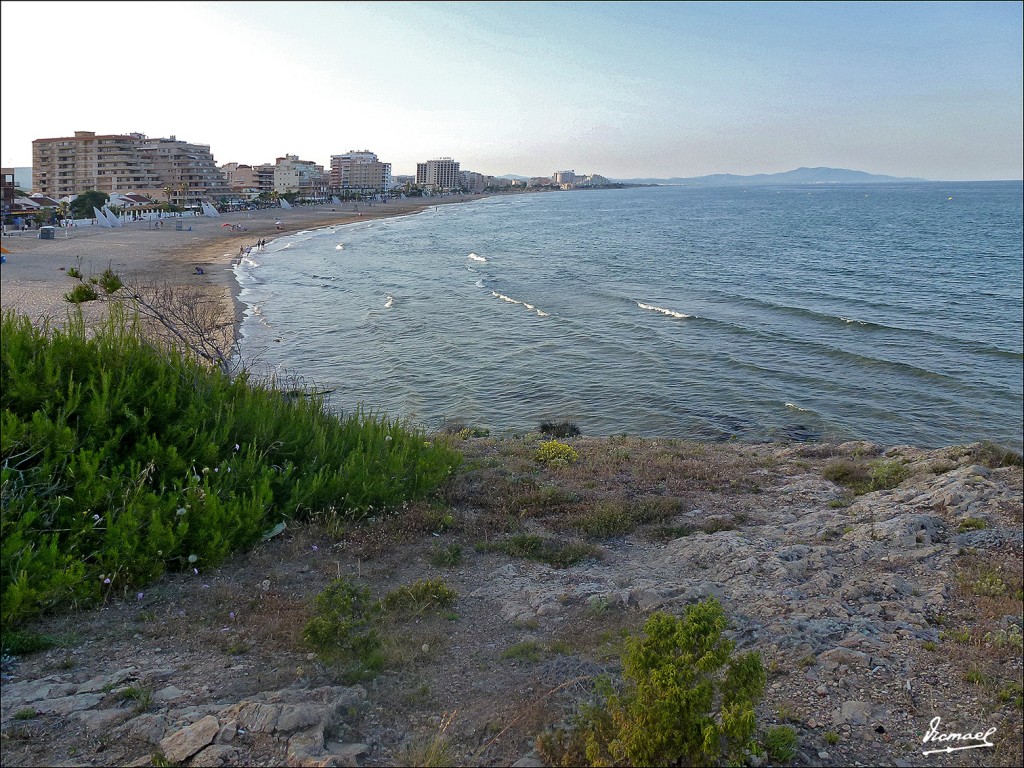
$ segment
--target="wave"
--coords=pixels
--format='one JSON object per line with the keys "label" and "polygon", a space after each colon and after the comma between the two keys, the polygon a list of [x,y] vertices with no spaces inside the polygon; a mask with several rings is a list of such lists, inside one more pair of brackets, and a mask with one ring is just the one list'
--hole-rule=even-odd
{"label": "wave", "polygon": [[785,407],[795,410],[803,412],[811,412],[809,409],[803,408],[791,402],[784,402]]}
{"label": "wave", "polygon": [[487,263],[487,259],[476,254],[471,252],[468,256],[468,259],[483,263]]}
{"label": "wave", "polygon": [[261,264],[255,261],[248,257],[244,257],[240,263],[253,268],[257,268],[261,266]]}
{"label": "wave", "polygon": [[482,277],[479,279],[474,283],[475,287],[480,288],[484,288],[485,286],[485,278]]}
{"label": "wave", "polygon": [[386,294],[386,301],[384,305],[384,309],[389,309],[393,307],[394,303],[394,297],[389,294]]}
{"label": "wave", "polygon": [[339,243],[339,244],[335,246],[335,250],[344,250],[344,245],[343,243]]}
{"label": "wave", "polygon": [[546,312],[529,303],[515,299],[492,290],[492,296],[512,304],[520,305],[529,310],[534,312],[539,316],[544,318],[550,315]]}
{"label": "wave", "polygon": [[679,319],[690,319],[696,317],[695,315],[686,314],[673,310],[647,304],[637,301],[636,303],[639,308],[646,310],[653,311],[672,317]]}

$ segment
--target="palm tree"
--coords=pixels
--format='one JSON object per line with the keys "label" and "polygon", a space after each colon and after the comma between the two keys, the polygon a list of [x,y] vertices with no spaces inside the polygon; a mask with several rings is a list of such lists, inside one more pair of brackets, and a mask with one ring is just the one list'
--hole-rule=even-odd
{"label": "palm tree", "polygon": [[171,202],[172,196],[174,191],[172,187],[169,185],[163,188],[162,192],[166,196],[167,200],[167,205],[169,209]]}
{"label": "palm tree", "polygon": [[183,208],[187,207],[188,199],[188,195],[189,187],[187,182],[182,181],[179,186],[182,196],[182,206]]}

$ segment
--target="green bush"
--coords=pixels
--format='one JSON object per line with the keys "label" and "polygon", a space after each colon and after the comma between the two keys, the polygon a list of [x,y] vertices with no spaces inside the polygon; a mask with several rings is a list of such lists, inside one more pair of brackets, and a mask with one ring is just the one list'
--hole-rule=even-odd
{"label": "green bush", "polygon": [[343,578],[332,582],[315,599],[315,613],[307,622],[303,630],[303,640],[326,660],[344,662],[371,672],[377,670],[383,665],[383,657],[380,652],[381,642],[373,623],[381,611],[379,603],[371,600],[368,588],[357,585],[347,579]]}
{"label": "green bush", "polygon": [[797,756],[798,737],[795,729],[790,726],[776,726],[766,729],[764,740],[764,747],[769,756],[774,762],[789,763]]}
{"label": "green bush", "polygon": [[99,297],[96,291],[91,285],[83,282],[78,284],[70,291],[64,294],[66,302],[78,304],[95,300]]}
{"label": "green bush", "polygon": [[233,379],[171,350],[161,350],[146,342],[130,319],[114,315],[106,327],[88,335],[80,315],[62,329],[34,328],[28,319],[5,312],[0,337],[0,549],[1,628],[6,631],[44,609],[94,602],[156,578],[167,569],[188,571],[214,565],[233,551],[250,546],[283,518],[303,518],[324,510],[350,521],[365,519],[373,511],[426,495],[445,479],[461,459],[443,440],[427,441],[422,433],[379,415],[356,412],[341,418],[330,413],[322,396],[293,397],[242,374]]}
{"label": "green bush", "polygon": [[552,765],[703,765],[740,761],[751,746],[756,727],[754,706],[764,693],[766,677],[759,655],[752,652],[733,657],[734,643],[723,636],[727,623],[721,604],[713,599],[688,607],[683,619],[661,612],[653,614],[644,625],[644,638],[628,638],[622,660],[624,687],[617,692],[608,680],[602,680],[597,689],[602,701],[582,707],[574,731],[546,733],[537,741],[542,757]]}

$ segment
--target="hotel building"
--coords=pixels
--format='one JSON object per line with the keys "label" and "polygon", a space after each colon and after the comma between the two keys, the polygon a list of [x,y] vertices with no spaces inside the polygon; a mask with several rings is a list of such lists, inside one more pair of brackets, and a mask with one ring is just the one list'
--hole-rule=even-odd
{"label": "hotel building", "polygon": [[447,157],[432,160],[422,163],[417,163],[416,185],[438,191],[445,191],[460,188],[461,184],[459,166],[459,162]]}
{"label": "hotel building", "polygon": [[180,141],[173,136],[166,138],[149,138],[140,133],[113,135],[99,135],[91,131],[76,131],[73,137],[44,138],[33,141],[33,180],[35,191],[50,197],[60,198],[93,190],[109,193],[140,194],[184,207],[197,206],[201,200],[218,198],[230,192],[223,175],[217,167],[209,146]]}

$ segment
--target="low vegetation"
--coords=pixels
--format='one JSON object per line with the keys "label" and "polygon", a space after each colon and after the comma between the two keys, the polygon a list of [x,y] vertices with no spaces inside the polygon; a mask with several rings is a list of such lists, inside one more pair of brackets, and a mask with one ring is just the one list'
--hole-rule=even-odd
{"label": "low vegetation", "polygon": [[33,327],[28,319],[4,314],[0,355],[0,482],[2,486],[0,564],[1,624],[5,637],[27,619],[44,610],[96,602],[153,580],[167,569],[198,572],[253,544],[282,521],[329,513],[352,522],[433,491],[461,460],[444,440],[429,440],[421,432],[379,415],[356,412],[341,418],[328,412],[323,396],[295,387],[286,393],[243,374],[233,378],[174,350],[158,349],[145,340],[133,320],[115,312],[106,326],[88,334],[80,317],[61,329]]}
{"label": "low vegetation", "polygon": [[597,681],[597,701],[582,706],[571,729],[547,731],[538,738],[537,749],[548,765],[708,765],[723,762],[740,763],[752,747],[756,730],[755,705],[762,698],[767,678],[759,655],[753,652],[734,656],[734,643],[722,635],[728,624],[723,608],[715,599],[688,607],[683,618],[657,612],[646,621],[642,637],[629,637],[622,657],[623,685],[617,689],[607,677]]}
{"label": "low vegetation", "polygon": [[901,461],[879,459],[869,462],[853,459],[839,459],[826,465],[822,473],[825,479],[848,488],[855,494],[860,495],[875,491],[895,488],[908,477],[908,470]]}
{"label": "low vegetation", "polygon": [[496,551],[512,556],[546,563],[557,568],[569,567],[588,559],[600,559],[601,551],[597,548],[586,543],[570,542],[528,534],[518,534],[503,540],[481,543],[476,546],[477,551]]}

